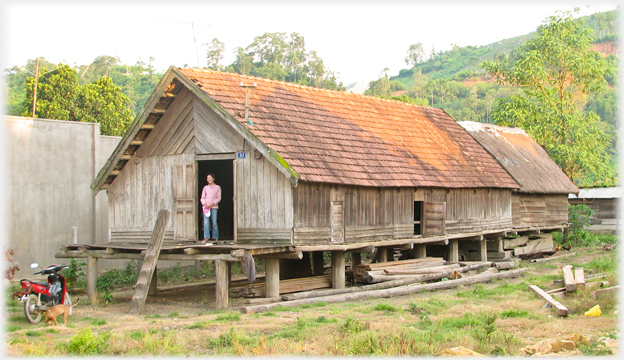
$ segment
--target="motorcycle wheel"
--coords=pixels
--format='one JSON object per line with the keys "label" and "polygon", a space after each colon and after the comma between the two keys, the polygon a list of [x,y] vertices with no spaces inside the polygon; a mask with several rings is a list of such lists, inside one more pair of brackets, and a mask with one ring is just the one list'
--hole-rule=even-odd
{"label": "motorcycle wheel", "polygon": [[29,322],[35,324],[40,322],[44,313],[40,311],[35,310],[35,305],[39,304],[38,303],[38,298],[35,294],[30,294],[24,303],[24,312],[26,317]]}
{"label": "motorcycle wheel", "polygon": [[72,315],[73,309],[73,307],[71,307],[72,304],[69,293],[66,293],[64,298],[63,305],[67,305],[70,306],[69,316],[70,315]]}

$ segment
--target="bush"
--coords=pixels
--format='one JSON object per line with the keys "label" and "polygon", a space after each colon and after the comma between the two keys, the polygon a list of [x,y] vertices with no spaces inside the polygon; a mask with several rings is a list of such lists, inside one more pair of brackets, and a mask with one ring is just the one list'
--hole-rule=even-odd
{"label": "bush", "polygon": [[99,335],[93,333],[90,327],[80,331],[69,340],[69,341],[65,346],[65,350],[70,354],[83,356],[86,355],[102,355],[110,346],[109,342],[110,338],[110,332],[105,332]]}

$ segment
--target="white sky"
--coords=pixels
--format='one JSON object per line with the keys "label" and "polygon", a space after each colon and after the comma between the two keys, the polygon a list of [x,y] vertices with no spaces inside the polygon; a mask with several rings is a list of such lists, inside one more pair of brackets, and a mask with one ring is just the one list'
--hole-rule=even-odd
{"label": "white sky", "polygon": [[134,64],[140,59],[146,62],[153,56],[156,70],[164,70],[172,65],[197,67],[206,65],[204,44],[216,37],[226,45],[224,65],[234,61],[233,48],[248,46],[254,38],[268,32],[297,32],[305,38],[307,51],[315,50],[330,70],[334,71],[345,85],[358,81],[365,82],[376,79],[386,66],[394,76],[406,65],[404,60],[409,45],[422,41],[428,54],[433,44],[437,51],[450,49],[452,44],[478,46],[529,33],[558,10],[570,10],[579,6],[582,15],[613,10],[618,6],[618,1],[472,1],[344,1],[307,3],[294,1],[272,2],[230,1],[175,2],[115,2],[104,7],[77,2],[56,3],[36,1],[32,4],[10,0],[5,2],[2,11],[2,68],[25,64],[27,60],[41,56],[54,63],[65,62],[72,66],[89,64],[99,55],[118,56],[124,64]]}

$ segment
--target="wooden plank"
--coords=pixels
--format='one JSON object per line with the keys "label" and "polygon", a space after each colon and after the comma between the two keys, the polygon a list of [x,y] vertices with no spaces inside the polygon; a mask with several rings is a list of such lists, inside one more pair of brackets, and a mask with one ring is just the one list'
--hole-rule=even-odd
{"label": "wooden plank", "polygon": [[576,289],[576,285],[574,277],[572,270],[572,266],[568,265],[562,268],[563,274],[563,278],[566,289],[566,291],[570,292],[574,292]]}
{"label": "wooden plank", "polygon": [[270,298],[273,297],[279,297],[280,288],[279,273],[279,259],[267,258],[265,261],[266,297]]}
{"label": "wooden plank", "polygon": [[616,286],[603,289],[597,290],[595,292],[595,299],[600,299],[606,297],[611,297],[617,294],[619,290],[620,286]]}
{"label": "wooden plank", "polygon": [[345,251],[331,251],[332,271],[332,288],[337,289],[341,289],[345,287]]}
{"label": "wooden plank", "polygon": [[154,271],[160,252],[160,250],[164,237],[165,228],[169,220],[170,214],[168,210],[160,210],[154,227],[154,231],[149,245],[146,251],[142,266],[137,281],[134,294],[130,304],[129,314],[136,315],[140,313],[144,305],[150,284],[155,279],[152,279]]}
{"label": "wooden plank", "polygon": [[568,309],[556,300],[550,295],[548,294],[538,287],[534,285],[529,285],[529,289],[536,293],[537,295],[546,301],[553,306],[556,310],[557,315],[562,316],[567,316],[568,310]]}
{"label": "wooden plank", "polygon": [[528,244],[529,238],[528,236],[522,236],[512,239],[505,239],[503,242],[503,246],[504,250],[510,250],[516,247],[524,246]]}
{"label": "wooden plank", "polygon": [[584,268],[580,268],[578,267],[574,269],[575,271],[575,277],[574,275],[576,285],[580,288],[584,288],[585,286],[585,281]]}

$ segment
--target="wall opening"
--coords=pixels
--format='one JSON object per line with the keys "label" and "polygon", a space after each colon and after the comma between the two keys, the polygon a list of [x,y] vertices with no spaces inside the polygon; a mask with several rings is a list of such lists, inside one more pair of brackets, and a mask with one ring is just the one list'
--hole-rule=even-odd
{"label": "wall opening", "polygon": [[215,183],[221,187],[222,193],[222,199],[219,205],[218,218],[219,236],[219,240],[234,240],[234,215],[233,192],[233,160],[202,160],[197,162],[198,174],[197,173],[198,184],[197,203],[199,208],[197,213],[198,217],[198,231],[199,239],[211,238],[203,234],[203,217],[201,208],[201,204],[199,200],[203,189],[207,184],[206,178],[209,173],[215,175]]}
{"label": "wall opening", "polygon": [[414,201],[414,235],[422,235],[422,223],[423,221],[422,217],[423,209],[423,201]]}

